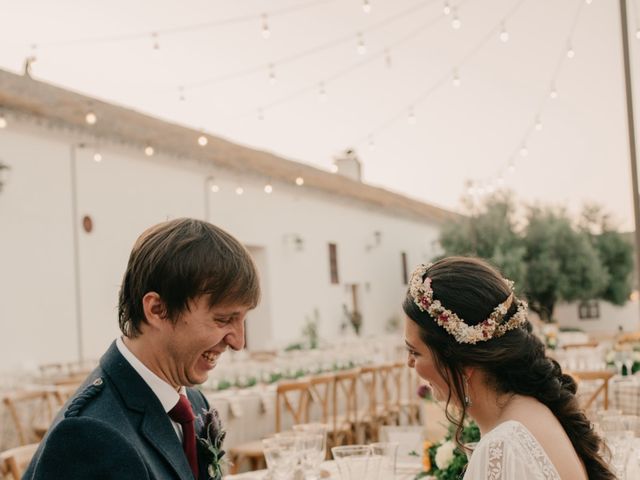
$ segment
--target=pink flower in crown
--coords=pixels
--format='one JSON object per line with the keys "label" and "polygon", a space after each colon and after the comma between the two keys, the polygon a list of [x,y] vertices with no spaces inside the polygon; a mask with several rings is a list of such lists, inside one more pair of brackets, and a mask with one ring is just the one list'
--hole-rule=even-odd
{"label": "pink flower in crown", "polygon": [[449,319],[449,315],[447,312],[443,312],[439,317],[439,320],[444,323],[447,323]]}
{"label": "pink flower in crown", "polygon": [[426,277],[423,282],[423,284],[425,288],[425,292],[430,291],[431,289],[431,279],[430,277]]}

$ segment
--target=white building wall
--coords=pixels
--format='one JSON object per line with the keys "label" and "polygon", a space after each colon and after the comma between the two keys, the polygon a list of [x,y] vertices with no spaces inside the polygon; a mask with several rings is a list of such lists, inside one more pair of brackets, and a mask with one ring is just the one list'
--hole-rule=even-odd
{"label": "white building wall", "polygon": [[640,307],[637,300],[629,301],[623,306],[617,306],[607,302],[599,301],[600,318],[596,319],[580,319],[578,311],[578,303],[563,303],[556,306],[554,316],[558,321],[559,327],[565,327],[578,328],[589,333],[593,333],[614,334],[620,326],[625,332],[636,331],[640,330]]}
{"label": "white building wall", "polygon": [[[15,122],[0,132],[0,157],[12,167],[11,178],[0,195],[0,319],[4,340],[0,355],[0,370],[41,363],[78,359],[80,339],[84,358],[97,358],[117,334],[117,293],[131,247],[139,234],[147,227],[161,221],[182,216],[204,218],[208,209],[210,221],[233,234],[252,250],[261,272],[264,295],[263,304],[248,318],[248,343],[255,349],[282,346],[299,339],[305,318],[317,308],[320,314],[320,335],[329,340],[339,335],[343,302],[351,307],[351,292],[345,284],[359,284],[359,305],[364,317],[364,334],[382,332],[389,317],[402,314],[400,304],[406,288],[402,281],[401,251],[407,252],[409,273],[416,263],[429,260],[438,227],[378,211],[374,208],[340,196],[276,182],[271,196],[262,192],[265,179],[223,171],[214,172],[221,192],[211,193],[206,187],[211,168],[157,155],[149,159],[134,149],[105,145],[100,148],[104,160],[97,164],[93,159],[94,147],[76,149],[77,216],[72,223],[72,144],[68,133],[54,132]],[[328,243],[337,243],[340,285],[330,285]],[[76,313],[76,287],[74,269],[74,228],[77,228],[80,289],[80,330]],[[81,228],[82,216],[90,214],[95,228],[89,235]],[[290,240],[293,233],[305,241],[299,252]],[[382,231],[380,244],[374,247],[374,231]],[[245,188],[245,195],[236,195],[234,191],[239,182]]]}

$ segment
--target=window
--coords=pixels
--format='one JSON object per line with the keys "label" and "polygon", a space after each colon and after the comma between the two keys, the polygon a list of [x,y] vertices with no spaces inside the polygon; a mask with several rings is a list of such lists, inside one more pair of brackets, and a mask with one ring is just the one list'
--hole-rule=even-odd
{"label": "window", "polygon": [[408,283],[408,279],[407,260],[407,256],[406,252],[401,252],[402,272],[403,285],[407,285]]}
{"label": "window", "polygon": [[331,284],[338,284],[339,282],[338,270],[337,259],[337,244],[333,243],[329,243],[329,252],[330,272],[330,276]]}
{"label": "window", "polygon": [[588,300],[584,301],[581,301],[578,306],[578,311],[579,319],[583,320],[596,319],[600,318],[599,305],[598,300]]}

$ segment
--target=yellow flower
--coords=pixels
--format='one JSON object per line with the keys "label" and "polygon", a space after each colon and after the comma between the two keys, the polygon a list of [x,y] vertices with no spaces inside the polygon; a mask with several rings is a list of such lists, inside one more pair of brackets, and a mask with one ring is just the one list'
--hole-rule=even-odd
{"label": "yellow flower", "polygon": [[423,471],[427,472],[431,470],[431,462],[429,453],[429,449],[433,444],[429,441],[424,441],[423,444],[423,452],[422,459]]}

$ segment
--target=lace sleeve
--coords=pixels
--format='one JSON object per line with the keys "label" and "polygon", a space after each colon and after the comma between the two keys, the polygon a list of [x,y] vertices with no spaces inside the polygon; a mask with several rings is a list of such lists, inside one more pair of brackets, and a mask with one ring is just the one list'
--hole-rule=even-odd
{"label": "lace sleeve", "polygon": [[510,480],[514,479],[523,480],[559,480],[557,472],[535,439],[524,429],[513,428],[510,432],[502,431],[503,434],[491,435],[481,441],[473,453],[463,480]]}

